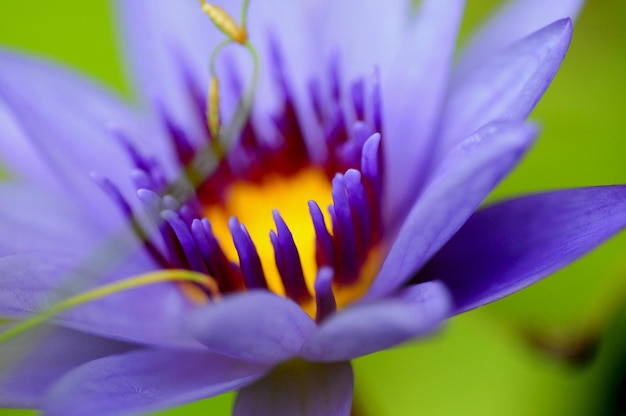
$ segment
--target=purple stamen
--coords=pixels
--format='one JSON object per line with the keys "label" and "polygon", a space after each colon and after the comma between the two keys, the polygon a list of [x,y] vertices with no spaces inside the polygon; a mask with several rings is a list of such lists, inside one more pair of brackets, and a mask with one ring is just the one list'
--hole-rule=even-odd
{"label": "purple stamen", "polygon": [[203,273],[208,274],[208,269],[199,251],[190,229],[180,217],[177,213],[168,210],[164,210],[161,215],[175,234],[184,255],[186,262],[191,269]]}
{"label": "purple stamen", "polygon": [[[362,153],[364,144],[367,140],[374,132],[369,124],[363,121],[356,121],[352,126],[352,139],[359,148],[359,158]],[[356,164],[359,161],[355,161]],[[360,166],[355,164],[354,166]]]}
{"label": "purple stamen", "polygon": [[167,220],[167,219],[163,214],[169,211],[167,209],[160,214],[162,225],[160,228],[161,232],[169,258],[169,265],[179,268],[190,268],[186,258],[185,251],[174,230]]}
{"label": "purple stamen", "polygon": [[183,59],[178,59],[180,63],[181,71],[186,89],[189,95],[189,98],[193,108],[196,112],[196,115],[205,135],[210,136],[210,130],[206,121],[206,99],[205,94],[206,90],[200,87],[195,76],[193,76],[188,64],[183,63]]}
{"label": "purple stamen", "polygon": [[297,302],[303,302],[309,300],[311,296],[306,285],[299,254],[290,230],[282,218],[277,210],[273,210],[273,216],[278,232],[270,231],[270,237],[275,253],[276,264],[284,285],[287,296]]}
{"label": "purple stamen", "polygon": [[133,213],[132,209],[130,205],[123,196],[119,190],[108,178],[100,176],[97,172],[91,172],[90,175],[91,179],[95,181],[98,185],[113,201],[121,210],[126,218],[131,220],[133,217]]}
{"label": "purple stamen", "polygon": [[140,169],[133,169],[130,176],[134,184],[136,189],[147,189],[152,191],[156,191],[156,185],[151,177],[144,170]]}
{"label": "purple stamen", "polygon": [[309,201],[308,206],[313,223],[316,235],[316,260],[318,267],[327,266],[333,266],[335,257],[334,253],[332,237],[330,235],[326,227],[323,214],[318,204],[314,201]]}
{"label": "purple stamen", "polygon": [[218,282],[221,292],[225,293],[240,290],[243,286],[241,273],[238,267],[230,262],[227,258],[217,240],[214,236],[209,221],[205,219],[200,220],[195,220],[192,224],[192,233],[211,274]]}
{"label": "purple stamen", "polygon": [[153,163],[142,156],[137,150],[131,143],[131,142],[123,131],[116,127],[110,127],[109,129],[112,134],[118,141],[123,147],[126,152],[130,156],[133,163],[136,167],[148,173],[152,170]]}
{"label": "purple stamen", "polygon": [[375,133],[364,143],[361,160],[361,169],[367,188],[371,189],[372,194],[372,198],[370,198],[370,206],[377,206],[377,203],[380,199],[382,183],[382,175],[380,150],[381,137],[379,133]]}
{"label": "purple stamen", "polygon": [[131,225],[133,231],[136,236],[144,245],[146,249],[156,262],[162,265],[167,264],[167,262],[158,249],[151,241],[145,229],[135,216],[131,206],[130,205],[116,186],[107,178],[102,177],[93,171],[90,176],[113,201],[120,209]]}
{"label": "purple stamen", "polygon": [[162,201],[164,208],[165,209],[175,211],[177,211],[181,206],[180,202],[174,197],[171,195],[165,195],[162,197]]}
{"label": "purple stamen", "polygon": [[327,317],[336,311],[336,302],[332,288],[334,273],[333,269],[329,267],[323,267],[319,269],[314,286],[315,290],[316,312],[316,322],[320,323]]}
{"label": "purple stamen", "polygon": [[311,79],[308,85],[308,89],[311,100],[312,107],[315,115],[317,119],[318,123],[322,123],[325,117],[324,116],[321,93],[321,87],[318,79]]}
{"label": "purple stamen", "polygon": [[163,209],[161,197],[151,190],[147,189],[137,189],[137,195],[139,199],[143,204],[149,214],[151,214],[156,221],[154,222],[160,222],[156,219],[160,217],[160,213]]}
{"label": "purple stamen", "polygon": [[357,245],[355,228],[345,187],[345,183],[343,175],[337,174],[332,182],[332,193],[334,206],[333,231],[335,238],[335,243],[336,253],[338,257],[336,273],[336,277],[339,282],[348,284],[352,283],[358,279]]}
{"label": "purple stamen", "polygon": [[284,61],[277,37],[272,33],[270,33],[269,40],[269,45],[271,72],[274,82],[276,82],[280,92],[289,93],[289,87],[284,68]]}
{"label": "purple stamen", "polygon": [[338,53],[334,53],[330,59],[329,63],[328,72],[330,83],[330,90],[332,99],[339,103],[341,95],[341,85],[340,68],[339,57]]}
{"label": "purple stamen", "polygon": [[195,155],[195,150],[192,145],[187,133],[165,114],[164,115],[164,110],[161,110],[161,118],[168,133],[181,166],[185,166],[191,162]]}
{"label": "purple stamen", "polygon": [[357,120],[365,120],[365,85],[364,80],[360,79],[352,84],[351,88],[351,92],[352,104],[354,108],[356,114]]}
{"label": "purple stamen", "polygon": [[338,102],[333,109],[333,116],[331,124],[329,124],[326,130],[326,140],[328,145],[333,146],[342,143],[346,142],[348,139],[347,128],[345,120],[345,115],[343,110]]}
{"label": "purple stamen", "polygon": [[366,194],[361,182],[361,173],[354,169],[349,169],[344,176],[347,195],[354,222],[356,224],[355,228],[357,244],[357,250],[360,261],[367,255],[367,251],[371,243],[371,223],[370,216]]}
{"label": "purple stamen", "polygon": [[247,289],[268,289],[260,258],[255,246],[246,228],[233,216],[229,221],[229,228],[231,232],[235,246],[237,250],[240,262],[240,266]]}
{"label": "purple stamen", "polygon": [[200,211],[199,207],[194,204],[195,200],[193,198],[181,206],[178,210],[178,214],[179,214],[181,218],[187,226],[191,226],[193,221],[198,218],[198,214]]}
{"label": "purple stamen", "polygon": [[209,274],[213,276],[218,276],[215,266],[212,260],[212,251],[210,247],[210,244],[204,231],[201,220],[195,219],[191,225],[191,233],[194,239],[204,263],[207,267]]}

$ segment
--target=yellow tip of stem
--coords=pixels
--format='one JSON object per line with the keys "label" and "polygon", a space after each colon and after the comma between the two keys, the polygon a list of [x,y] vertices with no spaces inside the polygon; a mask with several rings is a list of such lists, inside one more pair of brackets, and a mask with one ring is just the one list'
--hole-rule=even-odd
{"label": "yellow tip of stem", "polygon": [[207,117],[210,130],[213,140],[218,140],[221,126],[220,116],[219,111],[219,82],[217,77],[213,76],[210,83],[209,90]]}
{"label": "yellow tip of stem", "polygon": [[202,2],[202,9],[209,17],[218,29],[235,42],[243,44],[247,41],[248,35],[244,27],[239,26],[231,16],[226,11],[219,7],[208,3]]}

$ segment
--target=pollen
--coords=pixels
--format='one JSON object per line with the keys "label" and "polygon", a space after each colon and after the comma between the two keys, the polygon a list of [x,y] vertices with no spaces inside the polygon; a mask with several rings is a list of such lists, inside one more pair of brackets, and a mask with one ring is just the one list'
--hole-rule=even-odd
{"label": "pollen", "polygon": [[210,84],[208,97],[207,120],[213,139],[216,140],[219,138],[219,134],[221,126],[219,110],[219,84],[217,76],[212,76]]}
{"label": "pollen", "polygon": [[[211,223],[215,234],[222,244],[225,253],[231,261],[238,262],[238,255],[228,227],[229,217],[236,217],[247,229],[257,249],[269,288],[273,291],[282,295],[286,293],[276,264],[274,251],[270,238],[270,230],[277,229],[273,219],[272,211],[277,210],[291,230],[300,258],[308,290],[312,293],[317,270],[315,253],[316,249],[315,231],[308,210],[308,201],[313,199],[322,207],[332,204],[332,193],[330,181],[320,169],[310,167],[287,177],[276,174],[270,175],[258,183],[243,181],[236,182],[229,188],[224,203],[207,206],[204,213]],[[329,218],[325,218],[329,227]]]}
{"label": "pollen", "polygon": [[248,39],[248,35],[245,28],[237,24],[235,20],[224,10],[218,6],[207,3],[203,0],[201,0],[201,5],[202,9],[209,17],[218,29],[226,35],[231,40],[244,45]]}

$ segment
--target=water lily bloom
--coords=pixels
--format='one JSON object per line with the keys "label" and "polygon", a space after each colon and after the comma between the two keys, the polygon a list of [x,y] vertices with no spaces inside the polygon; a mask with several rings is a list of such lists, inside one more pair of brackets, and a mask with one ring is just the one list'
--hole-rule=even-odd
{"label": "water lily bloom", "polygon": [[475,35],[452,66],[463,0],[424,0],[415,14],[406,0],[344,2],[324,0],[246,2],[228,2],[223,9],[202,1],[135,0],[118,2],[124,42],[145,110],[130,109],[118,98],[67,69],[9,51],[0,51],[0,154],[13,179],[0,184],[0,317],[0,354],[0,407],[40,408],[47,415],[120,415],[150,412],[238,389],[234,412],[238,415],[349,415],[352,402],[353,376],[350,360],[432,333],[448,318],[513,293],[575,260],[626,226],[626,186],[612,186],[563,190],[525,196],[477,208],[497,183],[518,163],[537,135],[537,127],[525,121],[557,71],[570,42],[573,18],[582,4],[575,0],[520,0],[505,4]]}

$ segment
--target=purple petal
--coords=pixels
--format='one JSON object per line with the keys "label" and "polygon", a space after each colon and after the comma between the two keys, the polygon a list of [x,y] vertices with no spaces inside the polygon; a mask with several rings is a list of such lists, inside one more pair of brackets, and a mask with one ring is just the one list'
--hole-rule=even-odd
{"label": "purple petal", "polygon": [[[317,38],[317,43],[312,44],[318,53],[323,53],[322,57],[329,59],[333,53],[339,52],[341,56],[341,65],[349,82],[355,77],[363,76],[368,73],[376,66],[390,63],[399,56],[400,50],[408,47],[406,43],[397,41],[409,37],[409,30],[414,28],[414,20],[410,16],[410,2],[402,0],[388,0],[382,5],[377,0],[361,0],[358,5],[358,15],[354,4],[350,2],[326,0],[319,3],[317,19],[317,24],[323,24],[324,30],[315,30],[315,26],[311,24],[307,35],[312,42]],[[385,28],[385,30],[371,30],[375,27]]]}
{"label": "purple petal", "polygon": [[190,94],[187,77],[204,82],[198,87],[207,92],[208,80],[208,61],[212,49],[221,38],[217,33],[208,17],[201,10],[198,2],[172,2],[164,0],[135,0],[133,1],[117,1],[116,5],[120,12],[120,19],[127,59],[131,65],[134,84],[139,87],[144,99],[151,101],[158,101],[168,115],[179,125],[184,125],[186,129],[194,127],[196,136],[201,130],[201,125],[191,116],[196,114]]}
{"label": "purple petal", "polygon": [[456,314],[496,300],[531,284],[565,266],[595,247],[626,226],[626,186],[582,188],[527,196],[499,203],[476,212],[441,251],[429,262],[418,276],[418,280],[440,279],[450,288],[456,305]]}
{"label": "purple petal", "polygon": [[302,349],[302,356],[308,360],[330,362],[348,360],[389,348],[415,337],[426,334],[434,330],[449,316],[452,309],[452,298],[444,285],[439,282],[430,282],[411,286],[392,297],[384,298],[380,300],[358,304],[340,311],[323,322],[320,328],[309,340]]}
{"label": "purple petal", "polygon": [[86,210],[80,208],[70,200],[57,194],[48,192],[44,189],[22,183],[4,182],[0,184],[0,227],[3,235],[11,238],[0,238],[0,255],[12,254],[26,251],[51,250],[56,251],[60,246],[76,253],[86,253],[94,247],[100,237],[102,230],[96,226]]}
{"label": "purple petal", "polygon": [[[285,68],[297,96],[302,99],[307,90],[311,77],[316,76],[325,78],[329,75],[325,72],[333,57],[339,57],[344,82],[339,86],[346,89],[342,93],[349,93],[349,87],[356,78],[369,75],[376,66],[390,62],[402,55],[400,50],[407,44],[396,41],[406,36],[409,29],[414,27],[413,20],[407,17],[410,11],[410,4],[403,0],[388,0],[383,7],[375,0],[362,0],[359,5],[358,18],[355,18],[355,6],[349,2],[340,2],[329,0],[314,1],[286,2],[279,0],[267,0],[262,3],[251,3],[248,19],[250,38],[265,53],[268,35],[272,35],[276,40],[283,53]],[[372,27],[386,27],[384,31],[372,30]],[[305,103],[306,110],[311,112],[310,103]],[[304,104],[298,99],[295,105]],[[269,87],[265,85],[261,89]]]}
{"label": "purple petal", "polygon": [[[125,195],[135,195],[128,175],[131,169],[130,159],[111,132],[112,123],[130,137],[153,137],[151,129],[114,97],[106,91],[77,74],[43,61],[0,50],[0,97],[11,111],[22,132],[30,142],[30,149],[39,153],[34,159],[44,160],[51,175],[57,175],[71,194],[90,202],[92,209],[99,212],[109,209],[109,202],[89,176],[90,171],[96,171],[111,180],[123,190]],[[19,145],[14,147],[8,142],[2,146],[4,158],[24,158],[13,153],[24,151],[25,147]],[[152,151],[159,148],[159,140],[152,140],[149,145]],[[30,165],[24,165],[17,173],[30,169]],[[102,220],[109,220],[112,215],[101,215]],[[44,178],[42,184],[50,181]]]}
{"label": "purple petal", "polygon": [[440,150],[445,152],[460,140],[491,121],[520,121],[526,118],[548,86],[555,74],[565,54],[570,42],[572,31],[572,22],[568,19],[562,19],[536,32],[491,58],[474,67],[461,78],[457,79],[451,88],[451,94],[445,108],[443,129],[440,138]]}
{"label": "purple petal", "polygon": [[[423,2],[418,19],[411,13],[410,2],[403,0],[386,1],[383,6],[377,0],[366,0],[359,3],[357,17],[352,2],[336,1],[308,2],[306,6],[297,3],[300,9],[306,9],[306,19],[294,18],[284,9],[283,2],[275,7],[263,7],[275,17],[268,17],[269,26],[279,32],[280,42],[285,44],[285,60],[289,67],[288,73],[295,81],[295,89],[301,99],[296,102],[301,113],[312,113],[311,104],[302,99],[310,76],[325,78],[323,70],[333,58],[338,58],[340,71],[340,88],[345,95],[349,94],[354,81],[370,76],[375,69],[380,72],[383,91],[385,150],[391,172],[387,177],[388,218],[397,213],[403,203],[415,195],[406,190],[418,188],[397,187],[396,177],[409,171],[413,172],[425,165],[425,160],[415,160],[426,156],[432,134],[440,114],[464,2],[460,0],[444,2],[433,0]],[[371,29],[375,27],[385,27],[384,31]]]}
{"label": "purple petal", "polygon": [[[442,99],[463,1],[445,2],[431,0],[423,7],[421,19],[417,22],[410,13],[410,2],[403,0],[386,1],[383,8],[376,0],[366,0],[359,4],[359,16],[355,18],[353,5],[349,2],[313,1],[290,2],[268,0],[262,3],[252,2],[249,9],[248,29],[250,40],[258,48],[263,68],[254,110],[256,123],[267,123],[269,114],[258,117],[259,110],[267,111],[280,103],[273,77],[276,63],[270,52],[270,38],[280,52],[282,65],[304,134],[313,135],[320,128],[313,123],[314,113],[308,90],[312,76],[327,81],[326,69],[333,57],[339,57],[341,70],[341,88],[347,95],[353,82],[370,75],[375,68],[381,69],[386,95],[395,99],[399,93],[407,97],[398,106],[412,122],[419,115],[420,137],[405,138],[405,131],[393,136],[411,143],[413,149],[434,126],[440,109],[436,103]],[[129,56],[134,65],[137,82],[148,99],[160,99],[176,120],[195,125],[199,121],[190,119],[189,85],[185,77],[196,79],[203,94],[208,84],[207,60],[212,50],[224,37],[201,11],[197,3],[173,3],[162,0],[150,1],[138,0],[133,2],[117,1],[129,46]],[[231,58],[231,66],[245,81],[250,72],[250,59],[235,46],[226,50],[224,59],[218,59],[218,73],[223,76],[224,65]],[[216,2],[238,20],[240,3],[224,2]],[[228,108],[227,102],[233,101],[232,92],[226,87],[222,107]],[[406,72],[407,59],[415,70]],[[428,106],[415,106],[416,102],[430,102]],[[425,44],[434,46],[436,50],[424,49]],[[393,108],[389,113],[391,118],[397,112]],[[386,27],[384,31],[371,29],[376,27]],[[408,102],[411,110],[404,111]]]}
{"label": "purple petal", "polygon": [[[418,20],[398,38],[392,38],[392,43],[402,45],[399,56],[386,67],[381,68],[382,78],[384,116],[383,125],[385,131],[384,148],[386,173],[385,218],[387,223],[404,214],[423,183],[407,187],[399,178],[406,177],[423,178],[429,167],[435,128],[441,115],[444,95],[446,95],[449,73],[465,1],[459,0],[452,1],[430,0],[422,3]],[[400,15],[386,27],[394,27],[405,20]],[[379,60],[378,65],[385,65],[389,61]],[[358,49],[369,53],[369,47],[363,47]],[[371,33],[379,35],[381,31],[372,31],[366,26]],[[379,7],[371,7],[378,13]],[[343,4],[348,2],[335,2]]]}
{"label": "purple petal", "polygon": [[326,364],[318,364],[301,361],[294,361],[285,364],[277,368],[269,375],[256,383],[241,390],[238,394],[233,412],[233,416],[281,416],[285,415],[296,416],[349,416],[352,402],[354,378],[352,368],[349,362]]}
{"label": "purple petal", "polygon": [[57,252],[32,252],[7,255],[0,257],[0,278],[2,283],[0,287],[0,316],[16,318],[21,318],[40,311],[45,307],[49,297],[55,295],[55,288],[69,275],[70,269],[78,263],[76,256]]}
{"label": "purple petal", "polygon": [[213,396],[221,393],[240,388],[256,380],[268,371],[267,367],[243,363],[212,353],[169,350],[155,350],[146,349],[99,359],[86,364],[69,373],[55,384],[44,400],[43,411],[47,416],[124,415],[150,412]]}
{"label": "purple petal", "polygon": [[2,160],[3,170],[7,171],[16,176],[31,183],[36,183],[47,189],[55,191],[60,191],[63,189],[58,177],[53,176],[52,173],[47,166],[43,155],[39,152],[35,148],[13,113],[0,96],[0,129],[2,133],[0,140],[0,155],[2,155]]}
{"label": "purple petal", "polygon": [[487,57],[493,54],[535,31],[557,20],[568,17],[574,21],[584,3],[584,0],[510,0],[493,13],[485,24],[480,27],[464,49],[462,57],[457,67],[457,72],[464,72],[477,65]]}
{"label": "purple petal", "polygon": [[30,339],[21,336],[10,341],[0,344],[0,407],[25,408],[31,408],[40,407],[43,395],[53,383],[70,370],[94,359],[114,354],[125,352],[136,346],[93,336],[57,327],[44,327],[41,332],[29,332]]}
{"label": "purple petal", "polygon": [[[90,257],[78,256],[63,251],[47,252],[30,252],[0,257],[0,316],[23,318],[39,313],[57,302],[106,283],[146,272],[155,268],[151,259],[144,253],[136,252],[136,248],[122,245],[121,250],[128,249],[127,257],[110,257],[106,250],[102,252],[103,256],[94,255]],[[118,339],[161,346],[183,346],[189,348],[201,348],[200,344],[189,337],[183,329],[181,320],[183,316],[196,308],[175,283],[161,283],[121,292],[68,310],[54,319],[54,323],[88,333]]]}
{"label": "purple petal", "polygon": [[495,124],[482,129],[454,148],[440,166],[416,203],[412,208],[388,254],[382,267],[367,296],[373,298],[390,293],[418,271],[423,264],[434,255],[461,226],[492,189],[517,162],[532,142],[537,133],[533,126],[514,124]]}
{"label": "purple petal", "polygon": [[[196,142],[203,128],[197,116],[197,103],[191,100],[190,79],[201,95],[207,91],[209,76],[208,62],[212,52],[225,36],[217,30],[207,15],[203,13],[198,2],[173,2],[165,0],[136,0],[132,2],[116,1],[126,41],[127,53],[135,82],[144,98],[150,101],[158,101],[168,115],[191,131],[190,135]],[[281,44],[287,51],[288,61],[287,70],[289,74],[302,75],[302,81],[310,76],[301,70],[312,62],[312,53],[306,42],[312,40],[306,29],[311,19],[313,9],[321,9],[320,4],[312,2],[284,2],[267,0],[262,3],[251,2],[249,11],[248,28],[249,38],[258,50],[263,69],[260,73],[261,80],[255,102],[255,114],[259,108],[267,112],[279,97],[275,92],[270,68],[273,61],[269,53],[269,33],[276,34],[281,37]],[[233,45],[224,50],[224,55],[217,60],[218,75],[225,81],[229,75],[242,76],[246,88],[251,71],[250,58],[240,46]],[[232,88],[222,88],[220,100],[224,119],[228,120],[238,99],[237,94]],[[241,3],[218,1],[217,5],[239,20]],[[293,33],[303,33],[307,36],[293,36]],[[302,91],[305,87],[305,82],[299,82]],[[226,74],[233,70],[237,73]]]}
{"label": "purple petal", "polygon": [[189,329],[200,342],[213,352],[244,361],[265,364],[275,364],[298,354],[304,342],[314,331],[316,326],[313,320],[295,303],[288,299],[263,291],[252,291],[245,293],[231,296],[216,304],[210,305],[192,314],[189,318]]}
{"label": "purple petal", "polygon": [[[326,70],[329,65],[330,56],[328,55],[327,40],[339,38],[328,34],[334,30],[330,20],[338,15],[332,10],[337,2],[330,0],[307,0],[295,2],[278,0],[266,0],[262,2],[251,2],[248,22],[250,35],[260,52],[262,65],[269,70],[262,71],[258,92],[255,101],[254,115],[259,134],[274,130],[270,115],[261,113],[283,105],[281,92],[286,93],[293,104],[298,122],[312,158],[319,160],[324,152],[319,146],[323,141],[323,134],[315,116],[315,110],[310,88],[312,80],[316,77],[326,82],[328,77]],[[275,137],[265,137],[268,142],[274,141]],[[338,53],[338,48],[333,50],[333,54]]]}

